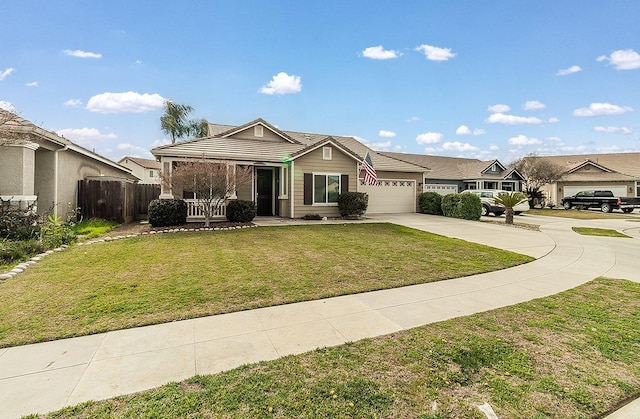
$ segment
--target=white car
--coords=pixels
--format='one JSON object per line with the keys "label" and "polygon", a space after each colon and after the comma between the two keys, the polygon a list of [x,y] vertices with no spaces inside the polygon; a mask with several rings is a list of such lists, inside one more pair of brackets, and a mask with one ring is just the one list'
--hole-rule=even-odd
{"label": "white car", "polygon": [[[496,190],[490,189],[492,190],[466,190],[466,192],[472,193],[480,197],[482,205],[481,215],[485,216],[492,212],[496,217],[501,215],[505,212],[505,208],[503,205],[495,203],[495,198],[501,193],[511,193],[510,191]],[[526,200],[513,207],[514,213],[518,215],[525,211],[528,211],[530,208],[528,200]]]}

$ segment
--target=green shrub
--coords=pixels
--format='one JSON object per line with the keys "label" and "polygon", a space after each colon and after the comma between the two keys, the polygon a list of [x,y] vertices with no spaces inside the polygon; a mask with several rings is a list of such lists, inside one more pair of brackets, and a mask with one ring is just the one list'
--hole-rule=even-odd
{"label": "green shrub", "polygon": [[424,192],[419,195],[419,202],[420,212],[427,214],[442,215],[442,207],[441,209],[442,201],[442,197],[439,193],[433,192]]}
{"label": "green shrub", "polygon": [[368,206],[368,196],[366,193],[356,192],[346,192],[339,195],[337,200],[339,212],[342,217],[359,217],[365,214]]}
{"label": "green shrub", "polygon": [[35,203],[27,206],[26,208],[22,206],[20,201],[17,205],[7,200],[0,199],[0,239],[25,240],[36,238],[39,232],[39,227],[37,224],[38,216],[35,210]]}
{"label": "green shrub", "polygon": [[42,253],[48,250],[43,242],[33,239],[28,240],[18,241],[0,241],[0,265],[7,265],[24,261],[37,254]]}
{"label": "green shrub", "polygon": [[476,195],[468,193],[462,193],[460,194],[451,194],[445,195],[442,199],[442,211],[445,216],[470,220],[479,220],[481,215],[481,199]]}
{"label": "green shrub", "polygon": [[184,224],[186,223],[187,213],[187,205],[185,201],[181,199],[158,199],[153,201],[149,204],[148,211],[149,224],[154,227],[172,226]]}
{"label": "green shrub", "polygon": [[322,220],[323,218],[320,214],[314,213],[307,213],[301,218],[304,220]]}
{"label": "green shrub", "polygon": [[76,241],[77,237],[71,226],[63,222],[62,218],[54,214],[52,214],[47,217],[40,230],[41,241],[47,249],[54,249],[64,244],[68,245]]}
{"label": "green shrub", "polygon": [[255,202],[251,201],[241,200],[232,200],[227,203],[226,214],[227,220],[231,222],[237,222],[244,223],[251,222],[255,218],[257,210]]}

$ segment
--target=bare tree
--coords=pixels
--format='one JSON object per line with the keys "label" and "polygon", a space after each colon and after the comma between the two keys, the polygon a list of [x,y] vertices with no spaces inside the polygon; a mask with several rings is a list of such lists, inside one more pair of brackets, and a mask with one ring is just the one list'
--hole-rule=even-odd
{"label": "bare tree", "polygon": [[216,163],[201,159],[193,159],[188,161],[178,162],[170,173],[161,173],[161,179],[165,185],[177,190],[181,189],[195,194],[195,198],[203,213],[205,220],[205,226],[209,227],[211,218],[228,200],[230,196],[234,195],[237,189],[252,183],[252,168],[224,163]]}
{"label": "bare tree", "polygon": [[6,144],[10,144],[19,143],[21,138],[20,134],[13,131],[10,126],[10,122],[18,119],[18,113],[13,108],[10,110],[0,108],[0,145]]}
{"label": "bare tree", "polygon": [[547,184],[553,183],[559,180],[565,172],[565,169],[561,166],[544,157],[541,157],[534,154],[530,154],[515,161],[511,165],[524,177],[523,184],[524,188],[529,198],[530,205],[533,209],[533,200],[542,198],[542,194],[540,188]]}

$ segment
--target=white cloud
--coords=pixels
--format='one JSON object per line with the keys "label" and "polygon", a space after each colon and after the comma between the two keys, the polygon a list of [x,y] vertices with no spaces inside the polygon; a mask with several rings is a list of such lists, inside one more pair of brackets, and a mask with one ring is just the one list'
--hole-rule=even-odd
{"label": "white cloud", "polygon": [[25,86],[30,87],[38,87],[38,85],[39,85],[37,81],[32,81],[34,82],[25,83]]}
{"label": "white cloud", "polygon": [[615,51],[608,57],[605,55],[597,57],[597,61],[603,61],[608,60],[610,64],[614,66],[618,70],[627,70],[640,69],[640,55],[632,49],[628,49],[624,50],[619,50]]}
{"label": "white cloud", "polygon": [[551,136],[553,137],[548,137],[547,140],[554,142],[559,142],[559,143],[563,142],[561,138],[556,136]]}
{"label": "white cloud", "polygon": [[442,148],[447,151],[456,151],[460,152],[467,151],[474,151],[478,150],[478,148],[468,143],[462,143],[455,141],[457,142],[446,142],[442,144]]}
{"label": "white cloud", "polygon": [[491,123],[496,123],[508,125],[527,124],[538,124],[543,123],[541,119],[534,117],[524,117],[504,114],[502,113],[495,113],[490,115],[486,122]]}
{"label": "white cloud", "polygon": [[0,108],[13,113],[17,113],[17,111],[15,107],[9,102],[1,100],[0,101]]}
{"label": "white cloud", "polygon": [[142,147],[130,144],[125,143],[121,143],[116,146],[116,150],[123,152],[127,155],[135,157],[141,157],[145,158],[150,155],[151,155],[150,151]]}
{"label": "white cloud", "polygon": [[362,52],[362,56],[373,59],[383,60],[397,58],[402,54],[397,51],[393,50],[386,50],[381,45],[372,47],[365,48]]}
{"label": "white cloud", "polygon": [[416,122],[420,120],[420,118],[416,116],[413,116],[409,118],[405,121],[408,122]]}
{"label": "white cloud", "polygon": [[4,80],[4,79],[15,71],[15,69],[13,68],[8,68],[0,72],[0,81]]}
{"label": "white cloud", "polygon": [[555,75],[562,76],[573,74],[582,71],[581,67],[577,66],[578,65],[574,65],[570,67],[565,69],[560,69]]}
{"label": "white cloud", "polygon": [[391,141],[385,141],[387,142],[383,142],[369,143],[368,146],[373,149],[377,151],[388,151],[391,147]]}
{"label": "white cloud", "polygon": [[417,143],[420,144],[434,144],[439,143],[442,139],[444,134],[440,133],[432,132],[426,132],[428,133],[423,133],[418,135],[416,138]]}
{"label": "white cloud", "polygon": [[504,113],[510,111],[511,109],[508,105],[500,104],[495,104],[497,105],[492,105],[488,107],[488,111],[492,113]]}
{"label": "white cloud", "polygon": [[85,128],[72,128],[64,129],[57,131],[57,134],[69,139],[73,141],[77,141],[80,143],[85,143],[92,140],[109,140],[118,138],[114,133],[102,134],[98,129],[94,128]]}
{"label": "white cloud", "polygon": [[420,51],[424,53],[427,59],[434,61],[446,61],[456,56],[457,54],[451,52],[451,48],[442,48],[424,44],[415,48],[416,51]]}
{"label": "white cloud", "polygon": [[154,148],[166,145],[171,144],[171,140],[169,139],[158,139],[151,143],[150,147],[153,148]]}
{"label": "white cloud", "polygon": [[574,110],[573,115],[583,117],[591,117],[601,115],[610,115],[623,114],[629,112],[633,110],[633,108],[624,106],[620,106],[607,103],[591,103],[588,108],[581,108]]}
{"label": "white cloud", "polygon": [[101,58],[102,54],[90,52],[79,50],[68,50],[68,49],[63,51],[66,55],[81,58]]}
{"label": "white cloud", "polygon": [[528,101],[523,104],[522,107],[525,110],[536,110],[545,109],[546,105],[536,100],[532,101]]}
{"label": "white cloud", "polygon": [[65,105],[63,106],[72,107],[77,107],[81,105],[82,105],[82,101],[79,99],[70,99],[62,103]]}
{"label": "white cloud", "polygon": [[271,78],[273,79],[266,85],[261,87],[259,91],[261,93],[271,95],[277,94],[282,95],[287,94],[298,93],[302,90],[301,77],[288,74],[284,72],[281,72]]}
{"label": "white cloud", "polygon": [[469,127],[465,125],[460,125],[456,130],[456,135],[468,135],[472,134],[472,132],[469,128]]}
{"label": "white cloud", "polygon": [[138,113],[152,110],[162,108],[164,103],[165,99],[157,93],[153,94],[146,93],[142,94],[132,91],[127,92],[117,93],[106,92],[96,95],[90,98],[86,107],[89,111],[108,114],[109,113],[120,113],[127,112]]}
{"label": "white cloud", "polygon": [[556,123],[560,121],[558,118],[554,117],[550,117],[548,120],[549,123]]}
{"label": "white cloud", "polygon": [[395,137],[396,137],[397,134],[395,132],[383,130],[380,130],[378,135],[382,137],[390,138]]}
{"label": "white cloud", "polygon": [[492,144],[489,147],[489,148],[491,151],[495,151],[500,149],[499,146]]}
{"label": "white cloud", "polygon": [[479,135],[483,135],[487,132],[485,130],[480,128],[477,128],[473,130],[473,135],[475,136]]}
{"label": "white cloud", "polygon": [[535,138],[529,138],[523,135],[518,135],[517,137],[513,137],[508,140],[509,144],[514,145],[530,145],[541,144],[541,141]]}
{"label": "white cloud", "polygon": [[595,128],[594,126],[594,131],[604,133],[613,133],[627,135],[633,133],[633,129],[626,127],[618,127],[610,126],[606,127],[602,126],[596,126]]}

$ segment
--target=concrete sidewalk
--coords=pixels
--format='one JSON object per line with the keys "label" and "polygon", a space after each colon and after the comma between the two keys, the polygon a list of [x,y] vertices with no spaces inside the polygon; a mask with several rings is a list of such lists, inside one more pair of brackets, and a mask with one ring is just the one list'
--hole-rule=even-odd
{"label": "concrete sidewalk", "polygon": [[[246,364],[388,333],[434,322],[484,311],[558,293],[603,275],[640,281],[636,260],[640,224],[615,220],[595,225],[625,230],[635,238],[631,240],[580,236],[569,230],[572,224],[588,226],[594,222],[528,216],[519,220],[542,225],[541,232],[419,214],[376,216],[369,221],[390,222],[538,257],[531,263],[500,271],[445,281],[208,317],[24,346],[0,349],[0,410],[2,417],[11,418],[30,413],[43,413],[89,400],[98,400],[148,389],[173,381],[182,380],[197,374],[211,374]],[[268,219],[257,222],[263,225],[285,225],[284,220]]]}

